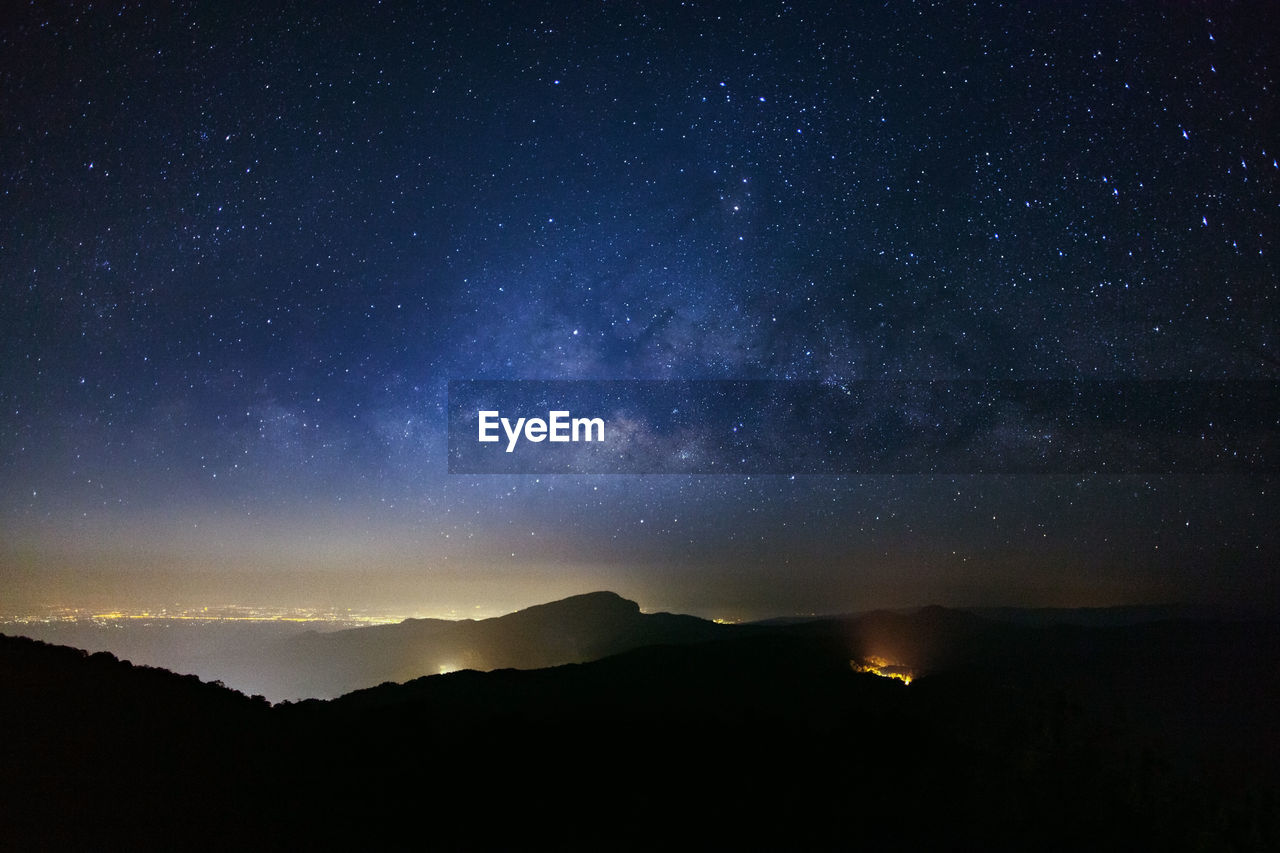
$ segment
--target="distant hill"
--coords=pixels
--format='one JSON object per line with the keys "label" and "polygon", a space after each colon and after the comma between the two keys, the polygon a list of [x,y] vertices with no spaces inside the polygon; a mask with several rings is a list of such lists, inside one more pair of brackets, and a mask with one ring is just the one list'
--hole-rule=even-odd
{"label": "distant hill", "polygon": [[394,625],[363,627],[325,633],[313,632],[282,638],[245,651],[237,668],[258,681],[246,687],[274,698],[330,698],[387,681],[401,682],[422,676],[460,670],[531,669],[589,661],[643,646],[700,642],[727,634],[732,628],[695,617],[665,613],[643,614],[637,604],[611,592],[594,592],[484,620],[409,619]]}
{"label": "distant hill", "polygon": [[[271,706],[212,683],[20,638],[0,638],[0,847],[82,849],[120,844],[131,849],[429,846],[483,848],[613,849],[708,845],[779,849],[873,845],[912,849],[1275,849],[1280,838],[1280,755],[1273,723],[1280,679],[1277,624],[1174,621],[1106,628],[1014,625],[939,607],[710,634],[698,642],[641,646],[591,662],[525,670],[463,671],[366,688],[336,699]],[[561,655],[645,617],[617,596],[595,594],[524,611],[501,620],[504,643],[541,643],[556,624],[584,626],[547,655]],[[855,670],[872,658],[911,669],[911,684]]]}
{"label": "distant hill", "polygon": [[[1062,624],[1101,627],[1139,624],[1172,619],[1210,620],[1229,616],[1220,609],[1186,604],[1167,604],[1163,605],[1141,605],[1077,608],[1032,608],[1010,607],[965,608],[969,612],[988,618],[1028,625],[1044,626]],[[1259,614],[1233,614],[1238,618],[1244,618],[1251,615],[1256,618]]]}

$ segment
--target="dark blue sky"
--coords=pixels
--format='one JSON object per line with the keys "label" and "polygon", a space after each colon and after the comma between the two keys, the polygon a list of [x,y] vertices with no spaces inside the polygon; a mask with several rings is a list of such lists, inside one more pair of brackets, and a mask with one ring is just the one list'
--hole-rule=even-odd
{"label": "dark blue sky", "polygon": [[0,23],[0,571],[21,602],[309,601],[430,611],[443,603],[501,608],[607,586],[655,607],[749,615],[915,602],[1090,604],[1179,599],[1275,600],[1277,494],[1272,476],[539,477],[449,476],[445,458],[445,389],[449,379],[1268,379],[1276,379],[1277,78],[1266,4],[1162,4],[564,3],[350,4],[306,2],[236,13],[216,3],[27,6]]}

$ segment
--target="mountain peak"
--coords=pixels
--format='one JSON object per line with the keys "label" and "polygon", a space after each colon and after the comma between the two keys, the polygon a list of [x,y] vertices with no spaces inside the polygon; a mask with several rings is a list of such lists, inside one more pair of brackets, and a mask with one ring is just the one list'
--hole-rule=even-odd
{"label": "mountain peak", "polygon": [[550,615],[577,616],[592,614],[615,616],[631,616],[640,614],[640,608],[637,603],[610,591],[597,591],[568,597],[560,600],[528,607],[509,615],[516,616],[523,614],[546,616]]}

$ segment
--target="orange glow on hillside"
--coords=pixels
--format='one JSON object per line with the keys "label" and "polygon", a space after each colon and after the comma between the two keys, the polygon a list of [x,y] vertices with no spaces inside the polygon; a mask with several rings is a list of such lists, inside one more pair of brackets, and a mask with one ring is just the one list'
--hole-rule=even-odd
{"label": "orange glow on hillside", "polygon": [[914,673],[908,668],[891,662],[887,659],[879,656],[868,656],[860,661],[855,659],[850,661],[851,668],[856,672],[869,673],[880,677],[894,679],[901,681],[905,684],[910,684],[914,678]]}

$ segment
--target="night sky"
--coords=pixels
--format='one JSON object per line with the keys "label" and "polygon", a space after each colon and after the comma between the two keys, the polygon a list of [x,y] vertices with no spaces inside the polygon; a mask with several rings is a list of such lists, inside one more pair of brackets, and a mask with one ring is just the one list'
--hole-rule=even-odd
{"label": "night sky", "polygon": [[236,603],[384,608],[405,614],[492,613],[593,589],[613,589],[651,608],[736,618],[920,604],[1094,605],[1180,601],[1272,607],[1278,598],[1275,472],[1069,474],[737,475],[467,475],[447,473],[446,394],[450,379],[1046,380],[1277,380],[1278,127],[1272,11],[1267,3],[545,3],[357,4],[298,2],[237,14],[221,3],[32,5],[7,11],[0,26],[0,577],[0,609]]}

